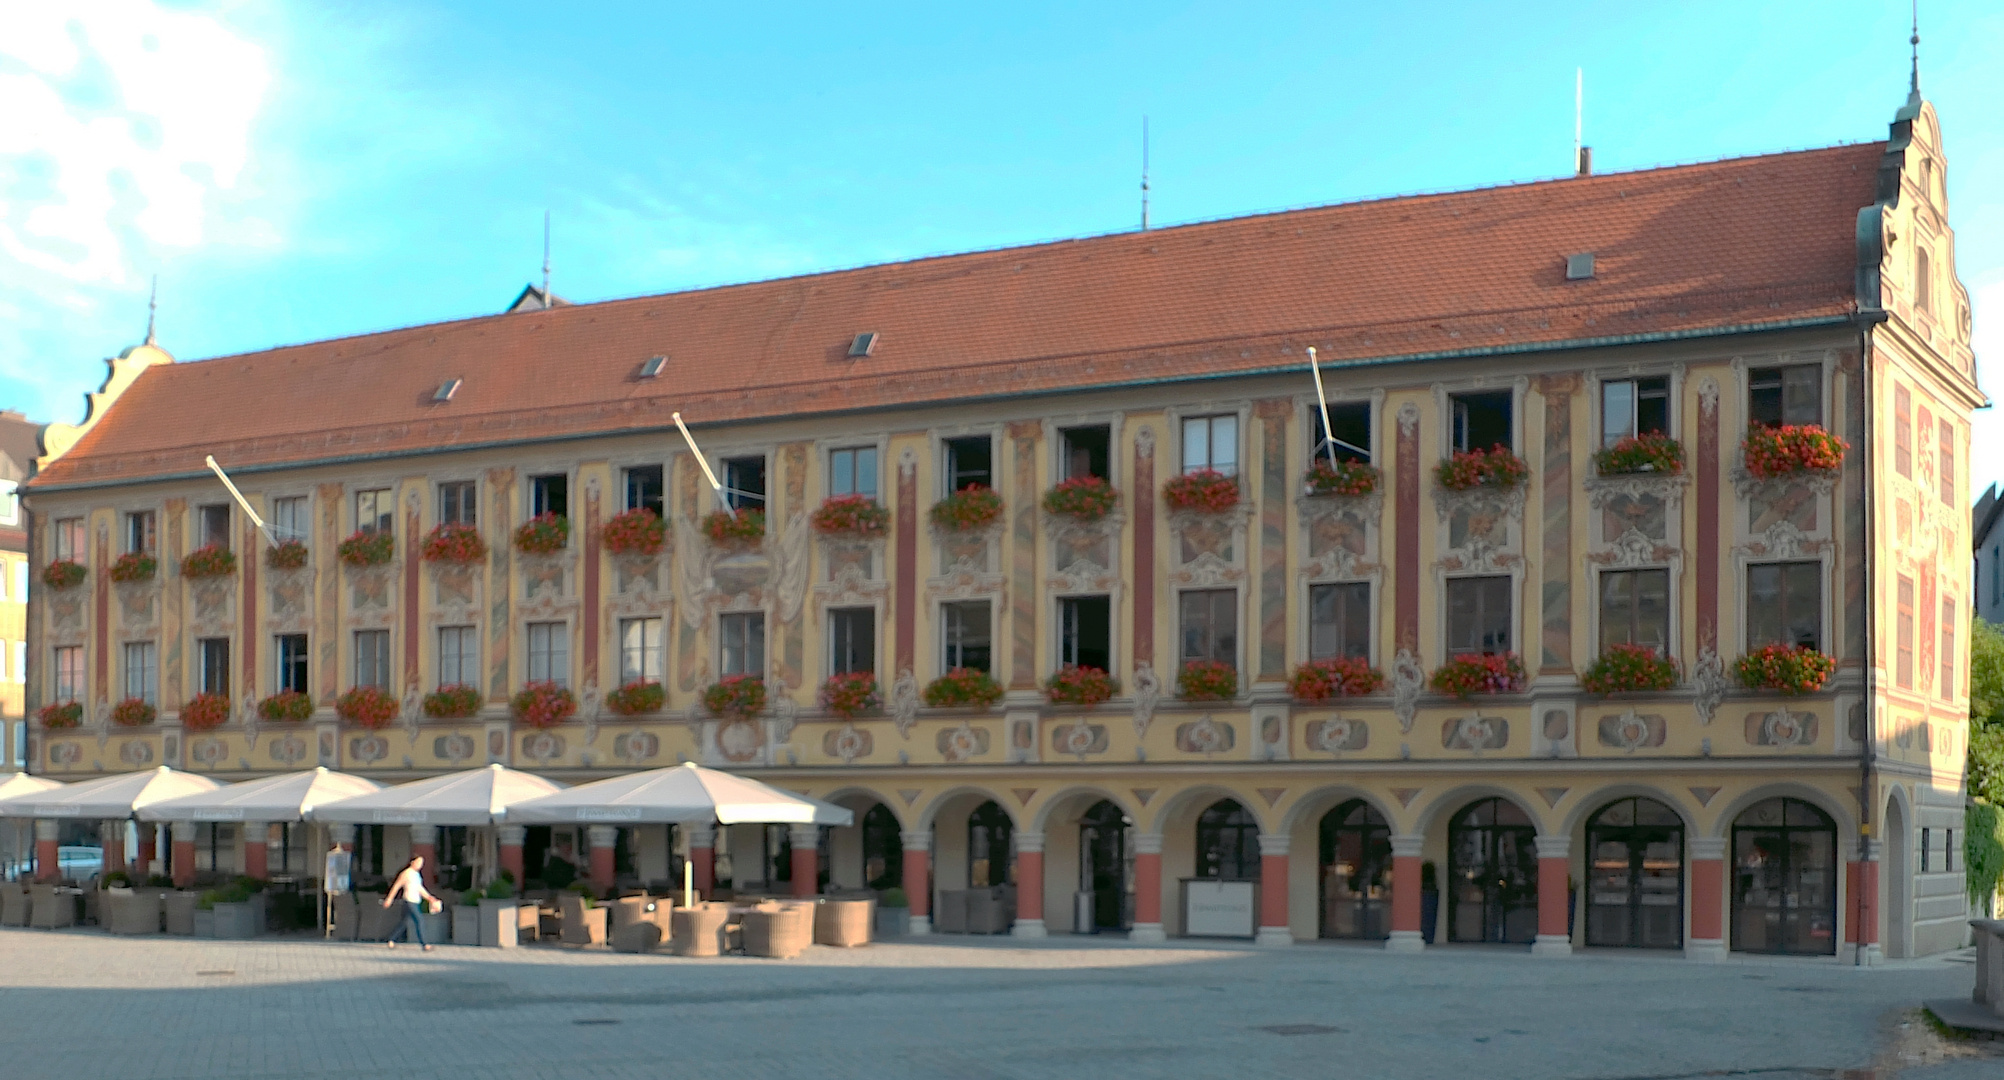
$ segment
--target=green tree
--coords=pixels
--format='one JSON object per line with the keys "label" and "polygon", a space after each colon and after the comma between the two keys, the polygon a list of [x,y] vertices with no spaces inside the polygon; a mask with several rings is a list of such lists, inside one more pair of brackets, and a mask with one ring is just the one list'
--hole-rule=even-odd
{"label": "green tree", "polygon": [[1968,793],[1996,805],[2004,805],[2004,629],[1980,619],[1974,619],[1971,635],[1970,696],[1970,724],[1966,779]]}

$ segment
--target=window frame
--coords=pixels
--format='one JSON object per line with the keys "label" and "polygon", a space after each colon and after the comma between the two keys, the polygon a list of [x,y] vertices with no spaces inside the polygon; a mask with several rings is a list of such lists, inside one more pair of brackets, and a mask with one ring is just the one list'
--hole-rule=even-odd
{"label": "window frame", "polygon": [[[826,447],[821,454],[826,497],[836,497],[863,495],[883,503],[883,449],[877,442],[846,442]],[[837,462],[846,459],[849,463],[850,481],[846,491],[837,482]],[[866,472],[859,467],[859,456],[865,453],[869,454],[869,491],[860,490],[860,479]]]}
{"label": "window frame", "polygon": [[[1443,660],[1473,652],[1484,655],[1520,654],[1521,636],[1518,625],[1521,582],[1516,574],[1471,574],[1441,578],[1442,621],[1440,625]],[[1473,582],[1500,582],[1504,583],[1507,608],[1504,624],[1508,639],[1500,653],[1491,653],[1485,648],[1470,649],[1455,646],[1452,632],[1454,615],[1453,594],[1456,585]]]}
{"label": "window frame", "polygon": [[[1678,629],[1677,619],[1679,579],[1675,567],[1661,564],[1596,568],[1593,577],[1593,600],[1592,640],[1598,656],[1613,645],[1607,639],[1606,591],[1608,579],[1613,576],[1660,572],[1665,575],[1665,607],[1663,619],[1664,640],[1659,654],[1667,658],[1674,658]],[[1624,644],[1635,644],[1633,632]],[[1631,630],[1635,618],[1631,614]]]}
{"label": "window frame", "polygon": [[75,516],[55,519],[52,524],[52,546],[54,559],[76,561],[82,563],[87,562],[88,546],[88,526],[86,517]]}
{"label": "window frame", "polygon": [[560,515],[568,521],[575,520],[573,513],[573,498],[574,479],[569,469],[556,469],[523,476],[523,506],[525,510],[524,520],[535,518],[545,512],[548,503],[545,492],[549,489],[546,481],[561,480],[563,485],[563,509]]}
{"label": "window frame", "polygon": [[[123,699],[137,698],[157,708],[159,701],[159,653],[157,640],[124,641],[121,653],[120,685]],[[143,662],[134,666],[135,649]],[[138,675],[137,688],[135,693],[135,669]]]}
{"label": "window frame", "polygon": [[227,636],[196,638],[193,661],[196,669],[194,682],[198,693],[231,696],[231,639]]}
{"label": "window frame", "polygon": [[[553,682],[566,689],[572,685],[572,656],[570,623],[566,620],[537,620],[524,623],[524,682]],[[540,655],[537,640],[540,635],[542,639]]]}
{"label": "window frame", "polygon": [[[351,688],[370,686],[389,692],[394,683],[390,669],[394,662],[390,630],[385,629],[357,629],[351,633],[350,640],[352,656],[350,668]],[[365,679],[365,673],[374,668],[380,668],[380,681]],[[380,646],[380,655],[376,649],[377,642]]]}
{"label": "window frame", "polygon": [[1941,611],[1938,633],[1939,639],[1938,646],[1939,680],[1937,686],[1937,694],[1943,701],[1954,701],[1957,696],[1957,627],[1958,605],[1952,597],[1944,596],[1940,598]]}
{"label": "window frame", "polygon": [[150,555],[159,551],[158,511],[154,509],[144,509],[124,512],[122,520],[123,525],[122,554],[146,553]]}
{"label": "window frame", "polygon": [[1896,574],[1896,629],[1894,674],[1896,687],[1911,690],[1915,688],[1918,648],[1917,590],[1915,579],[1903,574]]}
{"label": "window frame", "polygon": [[[1330,396],[1326,402],[1332,415],[1338,411],[1354,408],[1363,410],[1366,429],[1365,444],[1360,448],[1345,443],[1338,446],[1337,461],[1376,465],[1379,455],[1379,415],[1382,409],[1382,394],[1374,393],[1368,397],[1348,396]],[[1305,404],[1304,437],[1307,453],[1307,467],[1329,459],[1322,438],[1324,421],[1322,408],[1316,400],[1307,400]]]}
{"label": "window frame", "polygon": [[[618,682],[623,686],[636,681],[645,681],[666,685],[665,621],[660,615],[619,618],[616,625],[618,656]],[[640,639],[638,646],[628,643],[629,630],[638,630]],[[653,643],[649,645],[649,624],[651,624]],[[636,658],[638,662],[630,664],[628,660]],[[650,659],[653,672],[649,675]]]}
{"label": "window frame", "polygon": [[[829,678],[839,674],[866,673],[876,677],[878,671],[879,645],[879,611],[873,606],[845,605],[825,608],[826,631],[825,672]],[[869,664],[855,665],[853,655],[847,664],[843,659],[845,637],[851,646],[849,652],[853,653],[854,630],[845,634],[837,629],[837,619],[845,620],[864,615],[869,619]]]}
{"label": "window frame", "polygon": [[1938,432],[1937,461],[1937,477],[1940,499],[1944,505],[1954,508],[1957,504],[1956,486],[1959,433],[1956,426],[1945,413],[1936,417]]}
{"label": "window frame", "polygon": [[[764,450],[750,450],[741,452],[719,452],[711,463],[720,482],[724,485],[722,493],[726,503],[732,510],[755,509],[769,513],[774,497],[773,489],[774,469],[773,454]],[[764,491],[756,496],[756,505],[752,504],[752,497],[747,490],[742,497],[733,484],[731,470],[734,463],[746,463],[758,461]]]}
{"label": "window frame", "polygon": [[[1240,476],[1247,463],[1248,418],[1246,409],[1210,409],[1179,413],[1173,417],[1176,448],[1175,475],[1190,475],[1207,470],[1235,478]],[[1217,422],[1229,418],[1233,424],[1231,442],[1233,457],[1229,469],[1220,468],[1216,450],[1219,442],[1216,428]],[[1203,462],[1192,465],[1190,457],[1190,424],[1204,422],[1206,439]]]}
{"label": "window frame", "polygon": [[[437,481],[434,486],[435,491],[434,502],[436,514],[436,524],[463,524],[479,528],[479,483],[477,479],[451,478]],[[470,509],[465,503],[463,496],[471,496]]]}
{"label": "window frame", "polygon": [[1912,427],[1913,410],[1911,389],[1904,384],[1895,384],[1894,431],[1894,466],[1896,474],[1909,479],[1913,478],[1912,461],[1913,432]]}
{"label": "window frame", "polygon": [[[381,521],[388,519],[387,534],[394,537],[396,533],[395,487],[357,488],[349,499],[356,533],[373,535],[383,531]],[[372,518],[365,522],[363,511],[365,497],[369,498],[369,504],[374,511]],[[386,512],[380,500],[385,497],[388,503]]]}
{"label": "window frame", "polygon": [[[1317,644],[1316,598],[1318,590],[1325,589],[1363,590],[1364,650],[1362,655],[1367,663],[1375,663],[1377,654],[1376,643],[1378,589],[1373,581],[1313,581],[1306,583],[1304,610],[1303,639],[1308,659],[1312,662],[1343,658],[1353,654],[1344,649],[1327,655],[1321,653]],[[1344,620],[1338,618],[1339,627]]]}
{"label": "window frame", "polygon": [[[1758,642],[1754,640],[1752,621],[1754,613],[1751,602],[1752,590],[1751,574],[1759,567],[1816,566],[1820,602],[1817,606],[1818,616],[1817,649],[1826,652],[1831,633],[1831,595],[1828,563],[1821,559],[1747,559],[1743,557],[1737,560],[1742,651],[1749,652],[1772,642]],[[1786,591],[1786,571],[1781,587]]]}
{"label": "window frame", "polygon": [[[278,633],[273,635],[273,692],[278,693],[293,690],[310,695],[311,652],[309,635],[303,633]],[[296,639],[298,646],[298,655],[289,655],[289,648]],[[297,669],[297,679],[288,670],[289,666]]]}
{"label": "window frame", "polygon": [[198,548],[215,545],[226,551],[232,550],[232,539],[234,507],[227,503],[206,503],[194,508],[194,524],[199,531],[200,543],[194,546]]}
{"label": "window frame", "polygon": [[936,487],[940,498],[946,498],[960,490],[955,483],[957,473],[954,467],[954,442],[985,439],[989,447],[988,488],[1000,491],[998,484],[1002,461],[1001,440],[997,431],[991,427],[940,432],[935,438],[934,458],[937,469]]}
{"label": "window frame", "polygon": [[[1054,597],[1053,625],[1054,632],[1052,636],[1056,668],[1072,665],[1099,667],[1110,675],[1114,673],[1117,660],[1116,642],[1118,613],[1112,593],[1081,593]],[[1107,621],[1105,637],[1105,663],[1098,665],[1079,665],[1077,659],[1080,653],[1077,645],[1080,634],[1069,624],[1078,601],[1105,600],[1107,607]]]}
{"label": "window frame", "polygon": [[[1742,378],[1742,401],[1748,428],[1758,424],[1770,426],[1810,424],[1829,430],[1831,379],[1831,366],[1828,360],[1803,360],[1778,357],[1775,363],[1744,366]],[[1816,418],[1812,420],[1790,420],[1788,416],[1787,374],[1790,370],[1814,369],[1817,373]],[[1780,379],[1776,389],[1780,396],[1780,421],[1777,425],[1755,418],[1754,383],[1757,377],[1763,377],[1770,371]]]}
{"label": "window frame", "polygon": [[[1677,430],[1678,415],[1679,379],[1671,372],[1633,372],[1597,378],[1593,381],[1592,405],[1594,429],[1599,435],[1598,449],[1608,449],[1629,435],[1656,433],[1674,437]],[[1624,384],[1636,387],[1632,408],[1633,431],[1620,435],[1610,433],[1607,396],[1609,388]],[[1663,416],[1660,428],[1644,429],[1641,419],[1643,395],[1640,384],[1662,382]]]}
{"label": "window frame", "polygon": [[1491,450],[1496,444],[1480,445],[1464,431],[1456,431],[1460,424],[1456,410],[1464,404],[1463,399],[1475,397],[1507,396],[1511,404],[1506,447],[1511,454],[1519,456],[1523,442],[1522,418],[1523,406],[1521,388],[1514,385],[1499,387],[1478,384],[1441,390],[1439,404],[1442,422],[1443,457],[1450,457],[1455,453]]}
{"label": "window frame", "polygon": [[[437,626],[435,634],[436,654],[436,688],[441,690],[449,686],[465,685],[479,687],[482,681],[480,674],[481,634],[478,625],[457,624]],[[446,645],[448,632],[460,647],[449,650]],[[461,677],[448,679],[448,656],[452,671]],[[464,645],[469,638],[473,644],[470,657]],[[465,678],[469,662],[473,678]]]}
{"label": "window frame", "polygon": [[[978,597],[959,600],[941,601],[937,607],[939,635],[939,669],[941,673],[960,667],[973,667],[965,662],[969,643],[965,640],[954,642],[954,622],[950,612],[978,607],[985,611],[987,623],[986,632],[987,666],[972,669],[995,675],[997,656],[998,619],[996,605],[992,597]],[[958,648],[960,662],[955,663],[954,652]]]}
{"label": "window frame", "polygon": [[[1083,419],[1052,423],[1050,437],[1053,448],[1054,483],[1094,476],[1114,485],[1117,467],[1120,425],[1109,419]],[[1091,448],[1084,449],[1088,459],[1087,471],[1075,475],[1072,468],[1075,453],[1072,439],[1073,433],[1104,430],[1106,437],[1105,467],[1096,473],[1092,471],[1090,462]]]}
{"label": "window frame", "polygon": [[[311,537],[313,515],[311,495],[302,494],[287,494],[266,496],[266,507],[271,519],[268,523],[274,539],[281,543],[291,540],[307,543]],[[281,504],[285,506],[288,517],[296,508],[300,523],[297,527],[281,524],[280,517]]]}
{"label": "window frame", "polygon": [[[57,645],[51,649],[51,667],[50,696],[52,701],[65,702],[84,700],[85,692],[85,671],[82,645]],[[73,665],[65,665],[65,659],[74,661]]]}
{"label": "window frame", "polygon": [[[1178,589],[1175,593],[1175,670],[1179,672],[1189,663],[1200,660],[1229,663],[1235,671],[1244,673],[1246,644],[1244,599],[1237,587]],[[1191,656],[1186,648],[1189,643],[1187,598],[1201,595],[1212,597],[1212,606],[1206,617],[1214,617],[1218,612],[1217,601],[1223,597],[1232,616],[1231,643],[1223,648],[1219,646],[1216,626],[1210,629],[1211,646],[1207,655]]]}
{"label": "window frame", "polygon": [[[648,460],[615,462],[619,487],[619,506],[622,513],[643,508],[653,510],[659,518],[666,519],[671,477],[670,469],[665,462]],[[634,473],[650,471],[658,474],[659,488],[659,505],[652,505],[645,499],[636,502],[634,498]]]}
{"label": "window frame", "polygon": [[[721,677],[740,675],[763,679],[767,677],[770,661],[768,653],[769,635],[766,614],[763,610],[748,611],[725,611],[717,614],[716,631],[716,669]],[[752,635],[747,631],[743,644],[734,644],[729,639],[731,626],[739,620],[748,629],[756,627],[757,664],[731,664],[732,649],[740,649],[749,654],[754,644]]]}

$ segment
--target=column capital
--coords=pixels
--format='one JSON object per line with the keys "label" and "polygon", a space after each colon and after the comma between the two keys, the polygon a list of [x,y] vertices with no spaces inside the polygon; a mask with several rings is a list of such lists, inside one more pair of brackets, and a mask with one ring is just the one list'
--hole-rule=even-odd
{"label": "column capital", "polygon": [[1690,859],[1719,860],[1725,858],[1727,841],[1724,837],[1693,837],[1688,840]]}
{"label": "column capital", "polygon": [[931,852],[933,836],[931,830],[908,830],[901,832],[903,850],[910,851]]}
{"label": "column capital", "polygon": [[789,826],[789,842],[796,849],[804,847],[818,847],[820,839],[820,831],[819,826],[812,824],[794,824]]}
{"label": "column capital", "polygon": [[60,830],[60,821],[53,819],[35,819],[34,824],[34,839],[39,842],[51,842],[59,840]]}
{"label": "column capital", "polygon": [[507,847],[521,847],[525,843],[527,827],[518,825],[503,825],[497,828],[497,841],[500,846]]}
{"label": "column capital", "polygon": [[618,826],[595,824],[587,827],[587,837],[589,845],[594,849],[612,847],[617,843]]}
{"label": "column capital", "polygon": [[1290,854],[1291,838],[1288,834],[1273,834],[1263,833],[1257,836],[1261,857],[1284,856]]}
{"label": "column capital", "polygon": [[716,827],[709,825],[689,826],[685,831],[689,847],[709,849],[714,848],[716,834]]}
{"label": "column capital", "polygon": [[339,844],[352,846],[355,841],[357,825],[350,823],[331,823],[326,826],[330,844]]}
{"label": "column capital", "polygon": [[1567,835],[1538,835],[1533,839],[1538,859],[1561,859],[1568,858],[1570,854],[1571,838]]}
{"label": "column capital", "polygon": [[173,821],[172,826],[172,842],[177,843],[194,843],[196,839],[196,823],[189,821]]}
{"label": "column capital", "polygon": [[427,824],[413,824],[408,827],[410,844],[415,845],[436,845],[437,839],[438,826]]}
{"label": "column capital", "polygon": [[1135,854],[1151,854],[1158,855],[1162,853],[1163,837],[1158,833],[1138,833],[1133,837]]}
{"label": "column capital", "polygon": [[1424,837],[1419,835],[1394,835],[1389,838],[1392,854],[1396,857],[1421,857],[1424,843]]}
{"label": "column capital", "polygon": [[1045,835],[1041,832],[1017,832],[1012,835],[1013,842],[1018,853],[1042,853],[1044,849]]}

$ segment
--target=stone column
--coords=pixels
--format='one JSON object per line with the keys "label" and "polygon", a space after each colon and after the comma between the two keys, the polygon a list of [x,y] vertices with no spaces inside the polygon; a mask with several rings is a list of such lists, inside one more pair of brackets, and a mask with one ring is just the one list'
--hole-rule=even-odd
{"label": "stone column", "polygon": [[791,895],[798,897],[813,897],[819,893],[819,852],[820,830],[817,825],[793,825],[789,830],[790,851]]}
{"label": "stone column", "polygon": [[1727,840],[1718,836],[1689,839],[1689,870],[1690,922],[1684,951],[1687,959],[1720,963],[1729,957],[1724,937],[1725,867],[1724,860]]}
{"label": "stone column", "polygon": [[1289,921],[1289,898],[1288,891],[1290,838],[1285,834],[1260,834],[1258,839],[1261,855],[1261,877],[1258,924],[1255,943],[1267,947],[1286,947],[1294,944]]}
{"label": "stone column", "polygon": [[134,877],[142,884],[145,878],[152,874],[156,857],[156,836],[159,826],[153,823],[141,823],[137,828],[138,848]]}
{"label": "stone column", "polygon": [[1162,917],[1162,837],[1158,834],[1136,834],[1135,839],[1135,916],[1128,940],[1133,943],[1158,943],[1166,940]]}
{"label": "stone column", "polygon": [[694,889],[698,897],[708,900],[713,890],[714,882],[714,856],[715,828],[707,826],[691,826],[688,831],[688,857]]}
{"label": "stone column", "polygon": [[37,819],[34,823],[36,874],[37,882],[52,883],[60,880],[59,850],[59,836],[60,822],[52,819]]}
{"label": "stone column", "polygon": [[1388,951],[1415,952],[1424,950],[1422,888],[1422,858],[1423,836],[1391,836],[1390,841],[1393,859],[1391,901],[1391,931],[1385,945]]}
{"label": "stone column", "polygon": [[902,882],[910,907],[909,935],[924,935],[930,933],[931,920],[929,915],[931,895],[930,851],[932,844],[932,834],[929,830],[901,831],[903,850]]}
{"label": "stone column", "polygon": [[107,875],[111,873],[127,870],[124,850],[125,828],[126,822],[122,820],[102,822],[100,831],[103,841],[103,873]]}
{"label": "stone column", "polygon": [[591,825],[586,830],[589,847],[589,879],[594,887],[602,893],[612,888],[616,877],[615,862],[615,852],[618,836],[618,827],[609,825]]}
{"label": "stone column", "polygon": [[269,877],[267,840],[268,826],[261,822],[245,822],[241,827],[241,836],[243,847],[243,872],[246,876],[264,881]]}
{"label": "stone column", "polygon": [[[285,845],[284,838],[278,826],[273,824],[267,824],[261,844],[266,854],[266,870],[276,868],[281,872],[285,872]],[[312,866],[309,862],[309,873]]]}
{"label": "stone column", "polygon": [[1044,891],[1044,833],[1015,833],[1016,857],[1017,914],[1011,931],[1014,936],[1028,938],[1042,938],[1048,935],[1043,915]]}
{"label": "stone column", "polygon": [[185,821],[176,821],[171,824],[172,854],[172,877],[177,888],[186,888],[192,884],[195,871],[195,849],[196,823]]}
{"label": "stone column", "polygon": [[408,827],[411,856],[423,858],[424,863],[421,869],[421,876],[428,888],[437,884],[437,825],[415,824]]}
{"label": "stone column", "polygon": [[1539,835],[1535,839],[1538,862],[1538,932],[1532,948],[1533,956],[1571,956],[1572,950],[1569,923],[1570,891],[1568,887],[1570,840],[1568,836]]}
{"label": "stone column", "polygon": [[515,889],[519,892],[523,886],[525,878],[523,847],[526,835],[526,827],[502,825],[497,830],[500,869],[507,872],[512,876]]}
{"label": "stone column", "polygon": [[1856,963],[1875,965],[1883,958],[1879,941],[1880,907],[1877,902],[1879,873],[1878,854],[1868,838],[1859,838],[1856,857],[1847,863],[1846,872],[1847,901],[1845,905],[1845,950],[1839,956]]}

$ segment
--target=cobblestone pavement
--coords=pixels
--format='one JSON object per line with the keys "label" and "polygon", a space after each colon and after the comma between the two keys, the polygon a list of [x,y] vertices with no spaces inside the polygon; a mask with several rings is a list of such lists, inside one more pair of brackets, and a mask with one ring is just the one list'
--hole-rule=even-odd
{"label": "cobblestone pavement", "polygon": [[[541,947],[501,950],[443,947],[432,953],[294,939],[224,942],[171,938],[115,939],[93,931],[0,930],[0,1078],[61,1077],[70,1080],[365,1078],[477,1080],[639,1078],[1028,1078],[1481,1077],[1485,1080],[1678,1078],[1727,1074],[1780,1078],[1891,1077],[1894,1068],[1847,1073],[1889,1060],[1887,1034],[1921,998],[1968,994],[1971,966],[1934,959],[1861,970],[1823,962],[1751,960],[1704,966],[1674,958],[1590,953],[1556,961],[1468,946],[1409,956],[1360,947],[1308,946],[1279,950],[1068,939],[1022,948],[1007,939],[927,939],[847,951],[817,947],[796,960],[694,960]],[[1940,1077],[2004,1076],[2004,1059],[1954,1062]]]}

